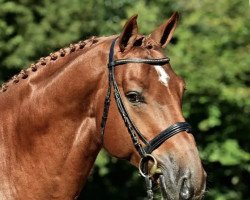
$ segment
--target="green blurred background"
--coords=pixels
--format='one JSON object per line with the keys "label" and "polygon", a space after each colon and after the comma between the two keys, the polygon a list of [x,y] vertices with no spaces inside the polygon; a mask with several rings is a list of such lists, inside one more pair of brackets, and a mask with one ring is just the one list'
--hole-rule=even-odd
{"label": "green blurred background", "polygon": [[[174,0],[79,0],[45,0],[41,1],[33,0],[17,0],[13,1],[0,0],[0,83],[6,81],[23,68],[27,67],[33,61],[71,43],[95,35],[110,35],[119,33],[127,18],[136,13],[140,14],[138,21],[141,32],[147,34],[169,17],[173,11],[179,11],[181,15],[181,20],[172,40],[166,51],[176,72],[184,77],[187,83],[187,91],[185,96],[183,108],[186,118],[194,127],[195,135],[203,162],[208,175],[206,200],[245,200],[250,199],[249,185],[250,181],[250,68],[250,8],[248,0],[222,0],[214,2],[209,0],[198,1]],[[125,162],[109,157],[105,152],[101,152],[88,182],[79,199],[110,199],[123,200],[131,199],[141,200],[145,198],[144,182],[137,174],[137,170]]]}

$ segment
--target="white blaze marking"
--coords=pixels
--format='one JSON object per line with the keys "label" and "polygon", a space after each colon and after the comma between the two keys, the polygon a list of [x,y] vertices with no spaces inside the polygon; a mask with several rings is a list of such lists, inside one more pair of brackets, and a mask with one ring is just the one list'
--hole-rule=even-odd
{"label": "white blaze marking", "polygon": [[169,75],[167,73],[162,66],[158,65],[155,65],[154,67],[157,72],[157,73],[159,76],[159,80],[163,85],[168,86],[168,83],[170,79]]}

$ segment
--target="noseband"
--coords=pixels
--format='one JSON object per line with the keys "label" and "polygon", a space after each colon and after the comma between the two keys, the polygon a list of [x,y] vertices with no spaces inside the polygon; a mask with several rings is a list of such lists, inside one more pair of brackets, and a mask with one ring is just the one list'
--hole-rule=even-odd
{"label": "noseband", "polygon": [[[150,154],[168,139],[178,133],[185,131],[191,134],[191,126],[186,122],[177,122],[161,132],[154,138],[150,141],[148,141],[135,125],[129,116],[121,97],[121,94],[118,87],[115,77],[114,71],[116,66],[131,63],[142,63],[150,65],[163,65],[169,63],[170,59],[168,57],[155,59],[134,58],[122,59],[114,60],[114,48],[117,38],[113,40],[110,48],[108,68],[109,72],[109,81],[108,90],[105,99],[104,108],[101,125],[101,136],[103,141],[104,135],[105,127],[108,115],[110,105],[111,97],[111,89],[113,85],[115,99],[118,109],[121,115],[130,135],[135,148],[141,157],[141,161],[139,167],[140,174],[146,179],[148,194],[149,199],[153,199],[152,186],[152,177],[157,170],[157,162],[155,158]],[[147,164],[150,160],[155,168],[152,172],[148,173]],[[138,138],[144,143],[143,147]]]}

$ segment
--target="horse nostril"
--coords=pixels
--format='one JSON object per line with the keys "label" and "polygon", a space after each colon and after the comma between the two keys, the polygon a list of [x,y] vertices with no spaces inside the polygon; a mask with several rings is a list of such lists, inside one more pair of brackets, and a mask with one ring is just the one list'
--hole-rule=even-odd
{"label": "horse nostril", "polygon": [[187,178],[183,178],[180,190],[180,199],[187,200],[191,199],[194,194],[194,190],[192,186],[191,187],[190,179]]}

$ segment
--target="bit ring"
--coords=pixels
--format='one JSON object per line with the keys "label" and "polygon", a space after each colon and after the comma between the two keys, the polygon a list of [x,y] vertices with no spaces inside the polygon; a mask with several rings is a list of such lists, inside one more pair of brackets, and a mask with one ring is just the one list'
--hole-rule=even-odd
{"label": "bit ring", "polygon": [[[139,163],[139,172],[141,176],[145,178],[146,177],[151,177],[156,174],[160,170],[157,166],[157,161],[154,156],[150,154],[146,154],[143,158],[142,157]],[[147,171],[149,172],[145,172],[144,169],[145,164],[146,164],[150,161],[154,162],[153,163],[152,166],[150,170]]]}

